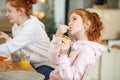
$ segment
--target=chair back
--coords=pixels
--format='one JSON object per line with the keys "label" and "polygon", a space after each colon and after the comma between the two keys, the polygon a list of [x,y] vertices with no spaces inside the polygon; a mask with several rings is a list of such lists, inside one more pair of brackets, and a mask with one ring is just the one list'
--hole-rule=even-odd
{"label": "chair back", "polygon": [[95,68],[95,64],[89,64],[83,76],[82,80],[90,80],[90,79],[92,75],[92,73]]}

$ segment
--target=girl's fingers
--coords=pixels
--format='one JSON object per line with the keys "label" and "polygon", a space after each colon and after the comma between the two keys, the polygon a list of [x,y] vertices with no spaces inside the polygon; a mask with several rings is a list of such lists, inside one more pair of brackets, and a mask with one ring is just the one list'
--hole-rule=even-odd
{"label": "girl's fingers", "polygon": [[60,25],[60,27],[63,33],[66,33],[69,29],[69,27],[65,25]]}
{"label": "girl's fingers", "polygon": [[56,32],[56,36],[60,36],[67,32],[69,29],[69,27],[65,25],[60,25],[57,30]]}
{"label": "girl's fingers", "polygon": [[62,40],[61,38],[62,43],[64,43],[66,45],[70,46],[70,41],[63,38]]}
{"label": "girl's fingers", "polygon": [[60,46],[61,50],[62,53],[66,53],[68,50],[70,46],[70,42],[69,42],[65,40],[61,40],[61,42],[62,42]]}

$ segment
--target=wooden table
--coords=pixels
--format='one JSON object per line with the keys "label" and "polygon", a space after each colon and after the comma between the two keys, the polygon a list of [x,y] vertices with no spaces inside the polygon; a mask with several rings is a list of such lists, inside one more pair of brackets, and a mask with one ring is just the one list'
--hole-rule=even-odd
{"label": "wooden table", "polygon": [[44,78],[44,75],[41,74],[36,72],[34,68],[33,68],[31,64],[30,67],[27,69],[22,69],[21,66],[20,61],[10,61],[10,64],[8,60],[9,65],[8,63],[7,67],[10,66],[12,66],[12,69],[11,67],[7,68],[8,70],[2,71],[0,73],[0,80],[44,80],[45,76]]}
{"label": "wooden table", "polygon": [[6,60],[8,61],[0,62],[0,72],[13,71],[18,70],[27,71],[36,72],[36,71],[32,66],[31,64],[28,69],[23,69],[22,70],[20,61],[18,61]]}
{"label": "wooden table", "polygon": [[36,72],[36,71],[32,66],[31,64],[30,67],[27,69],[22,69],[21,67],[20,60],[19,59],[15,60],[13,59],[17,56],[14,54],[15,53],[11,54],[12,59],[13,57],[12,62],[12,70],[20,70],[29,71]]}
{"label": "wooden table", "polygon": [[31,64],[28,69],[22,69],[21,66],[20,60],[14,60],[16,59],[12,60],[7,60],[3,62],[0,62],[0,80],[44,80],[45,76],[44,78],[44,75],[41,74],[36,71],[32,66]]}
{"label": "wooden table", "polygon": [[29,71],[36,72],[36,71],[32,66],[31,64],[30,67],[27,69],[22,69],[21,66],[20,61],[12,61],[13,67],[12,71],[13,70],[20,70]]}

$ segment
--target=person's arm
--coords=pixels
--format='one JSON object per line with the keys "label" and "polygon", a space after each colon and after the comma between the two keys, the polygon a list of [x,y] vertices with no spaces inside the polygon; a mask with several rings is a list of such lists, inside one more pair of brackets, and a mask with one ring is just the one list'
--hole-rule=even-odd
{"label": "person's arm", "polygon": [[30,44],[31,44],[36,41],[37,37],[37,33],[40,28],[40,27],[37,26],[39,25],[30,25],[27,27],[23,28],[23,29],[20,35],[17,36],[12,39],[7,41],[7,42],[0,45],[0,53],[8,53],[6,54],[12,53],[20,49],[21,48],[23,48]]}
{"label": "person's arm", "polygon": [[7,36],[9,35],[4,32],[0,31],[0,38],[5,39],[6,41],[11,37]]}
{"label": "person's arm", "polygon": [[58,69],[54,70],[56,71],[51,72],[51,78],[55,78],[50,80],[59,79],[57,78],[64,80],[74,80],[72,79],[76,80],[80,80],[82,77],[86,69],[88,64],[91,62],[93,62],[91,60],[93,59],[94,62],[95,58],[94,60],[94,54],[91,53],[94,53],[93,50],[89,49],[91,50],[86,49],[88,50],[80,49],[82,50],[77,51],[76,55],[77,54],[78,54],[72,62],[72,64],[70,64],[70,61],[66,55],[64,56],[59,57],[58,61],[59,65],[58,64]]}
{"label": "person's arm", "polygon": [[[65,33],[66,33],[69,28],[67,27],[69,26],[64,25],[60,25],[57,30],[55,34],[54,36],[53,34],[53,40],[51,41],[50,52],[50,62],[53,64],[58,64],[57,60],[58,62],[58,58],[61,54],[62,55],[61,53],[65,53],[61,50],[62,39],[60,39],[61,36]],[[61,52],[61,51],[62,51],[63,52]],[[65,54],[63,54],[63,55],[64,55]]]}
{"label": "person's arm", "polygon": [[58,64],[58,60],[60,48],[59,44],[61,44],[60,38],[54,35],[53,36],[53,40],[51,41],[50,48],[50,62],[53,64]]}

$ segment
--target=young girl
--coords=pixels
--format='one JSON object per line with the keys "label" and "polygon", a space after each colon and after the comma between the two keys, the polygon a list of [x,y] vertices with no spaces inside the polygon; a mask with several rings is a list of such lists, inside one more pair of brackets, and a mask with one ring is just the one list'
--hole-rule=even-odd
{"label": "young girl", "polygon": [[[101,22],[99,17],[96,13],[92,13],[87,11],[83,9],[76,9],[72,11],[71,11],[69,15],[69,21],[68,26],[64,25],[60,25],[55,35],[53,35],[53,39],[51,42],[50,57],[51,63],[58,66],[55,70],[51,72],[50,76],[50,80],[82,80],[82,78],[86,69],[89,64],[92,64],[96,62],[101,55],[102,53],[105,49],[106,48],[99,43],[100,31],[101,31],[103,27],[102,26],[102,22]],[[74,40],[70,41],[69,41],[65,39],[61,38],[62,35],[67,32],[68,30],[68,33],[74,37]]]}
{"label": "young girl", "polygon": [[12,53],[19,54],[22,52],[22,53],[30,55],[30,59],[31,63],[35,68],[37,71],[45,75],[46,79],[49,77],[49,72],[54,69],[49,66],[49,64],[48,51],[49,49],[50,41],[45,31],[45,27],[43,23],[41,22],[35,17],[31,15],[30,16],[31,8],[32,4],[35,4],[36,2],[36,0],[7,0],[6,12],[6,16],[10,22],[14,24],[12,28],[12,32],[13,38],[11,38],[6,34],[4,32],[0,32],[0,38],[4,38],[6,41],[6,43],[1,44],[0,47],[0,54],[5,53],[3,54],[8,54]]}

